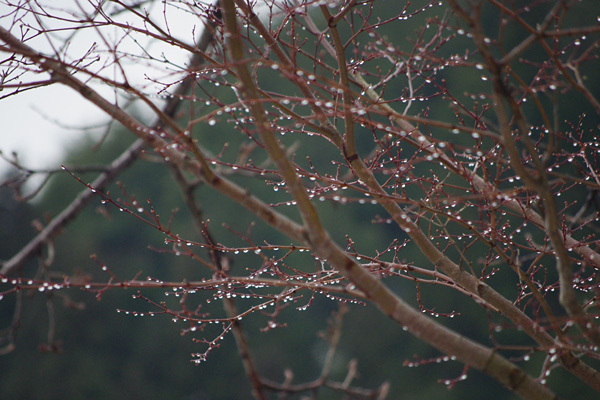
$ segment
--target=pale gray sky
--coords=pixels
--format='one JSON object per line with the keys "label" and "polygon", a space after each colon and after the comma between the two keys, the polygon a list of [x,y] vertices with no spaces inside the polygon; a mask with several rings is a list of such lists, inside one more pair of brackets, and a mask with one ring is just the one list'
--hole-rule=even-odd
{"label": "pale gray sky", "polygon": [[[59,167],[69,145],[84,135],[82,129],[109,120],[98,108],[89,103],[73,90],[58,83],[50,86],[38,88],[0,100],[0,149],[6,156],[16,150],[23,165],[30,168],[54,168]],[[177,48],[153,41],[142,35],[131,34],[126,36],[124,30],[107,27],[102,32],[102,39],[94,29],[78,30],[69,43],[68,51],[72,59],[77,59],[96,44],[96,53],[101,57],[111,57],[103,40],[118,42],[120,51],[140,56],[146,50],[158,59],[164,54],[167,59],[178,65],[184,65],[190,55]],[[175,7],[164,10],[159,0],[149,12],[154,21],[163,26],[166,18],[169,22],[169,29],[173,35],[191,44],[203,28],[201,21],[191,13]],[[123,66],[129,82],[150,96],[155,95],[162,87],[149,82],[147,76],[167,82],[177,81],[177,74],[156,63],[150,65],[138,59],[124,59]],[[10,14],[11,6],[0,0],[0,26],[9,29],[16,17]],[[77,2],[85,7],[87,1],[65,0],[41,0],[42,3],[78,10]],[[47,39],[42,36],[27,42],[34,50],[51,54]],[[109,87],[96,83],[91,86],[110,100],[114,100],[115,94]],[[104,68],[102,60],[91,65],[106,76],[119,73],[115,67]],[[130,24],[140,26],[139,18],[123,13],[114,17]],[[23,78],[31,80],[47,79],[47,75],[38,75],[31,73]],[[9,170],[9,163],[0,159],[0,174]],[[12,30],[15,35],[19,35],[19,26],[13,26]],[[44,20],[51,27],[53,23],[62,24],[51,20]],[[84,74],[76,74],[81,79],[88,79]],[[35,24],[31,17],[23,20]],[[8,54],[0,52],[0,57],[5,58]],[[0,95],[7,94],[8,90],[0,91]],[[137,43],[132,42],[131,37],[135,37]]]}
{"label": "pale gray sky", "polygon": [[[69,146],[84,135],[82,130],[108,120],[106,115],[70,88],[55,84],[47,87],[39,88],[0,100],[0,150],[7,155],[14,151],[18,153],[23,165],[29,168],[59,168]],[[139,58],[124,58],[121,62],[130,84],[159,101],[155,96],[163,87],[149,81],[148,77],[163,82],[175,82],[182,76],[176,67],[165,67],[165,63],[144,61],[146,51],[158,61],[163,57],[178,66],[184,66],[190,55],[177,47],[153,40],[140,33],[125,32],[123,28],[101,27],[102,38],[95,29],[79,29],[69,41],[68,52],[73,60],[85,55],[95,43],[94,55],[101,57],[101,61],[92,64],[91,69],[97,68],[96,72],[112,78],[119,75],[118,68],[102,68],[106,56],[113,57],[105,42],[118,43],[120,51],[134,55]],[[204,26],[201,20],[195,14],[194,1],[176,3],[166,6],[161,0],[149,4],[151,8],[146,10],[154,22],[164,29],[168,28],[172,35],[191,45],[199,35]],[[71,18],[70,12],[81,13],[80,8],[89,9],[89,2],[85,0],[36,0],[36,4],[49,5],[55,13],[66,12],[64,17]],[[0,0],[0,26],[8,29],[17,18],[9,12],[15,8],[7,5],[7,0]],[[42,35],[26,43],[38,51],[52,54],[46,37]],[[115,20],[143,28],[140,18],[124,12],[111,16]],[[92,87],[110,100],[114,100],[115,94],[110,87],[93,82]],[[73,27],[60,21],[44,20],[48,27]],[[8,170],[10,164],[0,159],[0,175]],[[17,15],[24,21],[36,25],[36,21],[21,14]],[[60,31],[53,33],[56,46],[60,47]],[[266,15],[264,5],[254,9],[260,15]],[[48,77],[30,74],[28,79],[37,80]],[[213,0],[196,1],[212,5]],[[19,35],[19,27],[13,27],[14,34]],[[88,79],[88,75],[76,74],[84,79]],[[72,35],[73,30],[67,30],[65,35]],[[5,53],[0,52],[0,57],[7,57]]]}
{"label": "pale gray sky", "polygon": [[[81,96],[68,87],[54,86],[37,89],[4,99],[0,103],[0,118],[2,122],[0,130],[0,148],[7,157],[13,151],[17,152],[22,164],[30,168],[53,168],[59,166],[69,143],[72,143],[82,136],[82,131],[67,127],[83,127],[103,120],[102,113],[96,108],[82,100]],[[10,165],[3,159],[0,163],[0,172],[5,172]]]}

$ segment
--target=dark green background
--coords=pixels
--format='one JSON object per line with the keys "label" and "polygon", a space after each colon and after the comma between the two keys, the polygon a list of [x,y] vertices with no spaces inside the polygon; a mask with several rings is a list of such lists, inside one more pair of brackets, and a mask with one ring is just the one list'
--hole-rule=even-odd
{"label": "dark green background", "polygon": [[[152,309],[144,301],[131,299],[134,291],[111,289],[98,302],[93,293],[76,290],[64,291],[51,296],[56,309],[56,336],[62,343],[61,354],[38,353],[37,346],[46,342],[47,326],[46,295],[24,293],[23,312],[15,351],[0,358],[0,397],[8,399],[250,399],[250,390],[232,336],[228,335],[199,367],[190,363],[191,353],[205,350],[166,316],[135,317],[117,313],[117,309],[144,311]],[[356,385],[373,388],[388,380],[391,384],[390,399],[508,399],[514,396],[488,377],[470,369],[467,380],[449,391],[435,380],[456,379],[464,369],[458,362],[434,363],[416,368],[403,367],[403,361],[440,356],[437,351],[410,336],[371,306],[352,305],[344,320],[344,329],[331,377],[343,381],[349,360],[358,360]],[[101,205],[99,197],[57,239],[53,272],[71,274],[82,272],[101,282],[109,279],[89,257],[93,253],[121,279],[130,279],[137,275],[175,281],[209,278],[211,274],[190,259],[153,251],[147,247],[164,248],[164,235],[114,207]],[[309,309],[301,312],[294,309],[308,301],[310,294],[304,293],[304,297],[279,317],[288,327],[261,333],[269,318],[255,314],[243,321],[259,370],[267,379],[282,382],[284,368],[291,368],[297,383],[318,377],[327,345],[320,337],[337,303],[320,296]],[[6,187],[0,193],[0,258],[8,259],[34,235],[30,220],[58,214],[83,187],[66,173],[54,177],[37,203],[17,206]],[[347,234],[355,241],[357,250],[373,256],[395,239],[403,242],[405,235],[394,225],[374,224],[372,220],[385,212],[375,206],[342,205],[325,202],[318,204],[325,225],[336,241],[343,246]],[[149,198],[165,223],[173,209],[180,208],[173,221],[173,231],[192,240],[199,239],[184,208],[181,193],[162,164],[138,161],[118,178],[142,204]],[[204,186],[197,190],[200,205],[218,242],[231,246],[245,245],[221,224],[244,233],[253,220],[252,239],[283,245],[291,243],[232,202]],[[439,321],[489,346],[487,312],[454,291],[421,285],[421,295],[427,306],[441,312],[460,311],[461,317]],[[74,145],[67,164],[109,161],[134,138],[116,127],[99,152],[92,152],[90,139]],[[287,135],[283,140],[287,145],[300,141],[297,160],[305,166],[304,156],[308,154],[321,173],[336,171],[330,160],[339,158],[332,147],[315,138]],[[213,127],[198,126],[193,134],[211,151],[218,152],[226,141],[231,145],[224,158],[234,162],[242,136],[222,121]],[[406,22],[395,22],[381,27],[379,34],[409,53],[413,45],[407,38],[426,24],[427,19],[443,15],[444,7],[437,7]],[[445,79],[450,91],[470,105],[469,94],[490,90],[472,68],[448,68],[435,79]],[[580,93],[561,92],[560,120],[573,120],[586,111],[586,125],[598,126],[598,115],[586,108]],[[593,394],[584,385],[561,370],[553,370],[549,386],[565,398],[592,398]],[[257,180],[233,176],[234,180],[269,202],[287,199],[286,195]],[[426,103],[414,103],[410,113],[421,114],[427,109],[433,119],[453,120],[445,99],[435,98]],[[391,279],[386,283],[413,305],[417,305],[414,283]],[[572,25],[594,26],[598,2],[586,2],[595,5],[595,13],[583,6],[575,10]],[[235,256],[232,274],[243,274],[246,268],[257,268],[261,261],[257,255]],[[438,51],[440,57],[474,48],[467,39],[457,38]],[[9,325],[16,296],[11,295],[0,301],[0,323]],[[511,274],[502,274],[492,282],[501,291],[514,296],[515,280]],[[397,14],[399,3],[384,0],[376,5],[374,18]],[[431,266],[420,253],[408,245],[400,257],[418,266]],[[495,38],[500,17],[492,10],[486,10],[485,26]],[[357,133],[363,155],[371,151],[372,134],[364,130]],[[157,302],[165,300],[175,307],[177,299],[164,297],[164,290],[145,290],[144,294]],[[287,261],[293,266],[310,270],[314,262],[310,257],[297,256]],[[599,93],[597,68],[585,71],[591,92]],[[523,30],[511,25],[506,41],[517,43],[525,36]],[[526,82],[537,72],[530,66],[518,64],[514,67]],[[84,311],[63,307],[62,295],[86,305]],[[387,93],[401,94],[406,82],[398,78],[387,87]],[[263,88],[281,90],[282,81],[267,75]],[[536,375],[543,359],[539,355],[523,367]],[[530,59],[543,58],[539,48],[534,47],[525,54]],[[322,389],[318,398],[342,398],[337,394]],[[37,266],[33,260],[24,269],[23,276],[30,276]],[[543,15],[549,6],[542,6],[526,18]],[[228,92],[212,89],[214,94],[227,100]],[[100,206],[110,213],[109,220],[97,212]],[[205,307],[220,313],[218,301]],[[531,344],[518,336],[509,343]],[[423,164],[417,174],[427,174],[430,167]],[[541,123],[528,105],[533,124]],[[80,174],[85,181],[92,181],[95,174]],[[116,198],[121,190],[112,184],[110,190]],[[198,301],[203,303],[210,293],[200,293]],[[292,208],[283,211],[296,218]],[[436,92],[424,87],[423,94]]]}

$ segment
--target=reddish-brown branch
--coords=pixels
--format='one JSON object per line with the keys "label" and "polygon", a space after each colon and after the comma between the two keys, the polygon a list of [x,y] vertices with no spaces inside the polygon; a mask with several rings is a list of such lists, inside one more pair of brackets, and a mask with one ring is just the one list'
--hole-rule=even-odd
{"label": "reddish-brown branch", "polygon": [[[288,189],[296,201],[306,226],[307,241],[316,255],[328,261],[350,279],[375,304],[387,315],[395,321],[404,326],[416,336],[448,354],[453,355],[467,364],[488,373],[511,389],[527,398],[554,398],[553,394],[535,382],[517,367],[492,351],[426,318],[388,290],[385,286],[351,259],[335,245],[324,231],[318,216],[285,153],[275,139],[269,123],[265,119],[265,112],[260,103],[252,101],[259,98],[253,80],[244,63],[244,55],[233,0],[225,0],[223,4],[225,25],[228,35],[229,48],[250,109],[268,152],[284,176]],[[348,160],[361,180],[376,193],[376,197],[399,224],[412,238],[427,256],[433,259],[435,265],[453,272],[451,268],[444,268],[447,259],[424,237],[419,229],[399,208],[385,199],[386,194],[359,158]],[[437,332],[433,337],[430,332]],[[514,380],[515,375],[520,377]]]}
{"label": "reddish-brown branch", "polygon": [[[374,6],[350,0],[334,11],[331,5],[320,7],[328,26],[319,31],[304,6],[288,3],[281,9],[282,23],[270,14],[268,25],[256,15],[249,1],[225,0],[220,10],[206,13],[215,25],[214,58],[172,37],[169,27],[163,28],[137,8],[116,2],[148,27],[128,30],[193,53],[212,64],[189,75],[186,82],[196,81],[207,98],[206,107],[192,103],[185,131],[168,110],[160,110],[137,88],[130,87],[116,47],[101,30],[114,24],[111,16],[100,22],[88,15],[64,21],[95,29],[113,58],[99,68],[121,68],[122,82],[93,71],[85,57],[70,64],[64,56],[46,56],[0,27],[2,46],[25,72],[49,72],[53,82],[69,86],[139,137],[135,154],[125,153],[114,163],[131,163],[144,145],[155,151],[150,156],[170,166],[203,241],[189,241],[171,232],[171,220],[163,226],[154,210],[145,213],[152,227],[165,234],[170,249],[157,250],[185,255],[214,273],[206,282],[171,282],[120,280],[103,263],[98,265],[110,275],[109,283],[56,281],[52,276],[42,281],[4,280],[10,288],[2,295],[27,290],[57,290],[80,286],[99,295],[112,288],[173,288],[182,298],[179,311],[138,294],[162,313],[181,321],[220,324],[222,330],[214,340],[200,339],[209,353],[228,332],[233,333],[256,398],[266,398],[265,388],[283,391],[311,390],[326,386],[359,395],[359,390],[350,385],[357,371],[351,362],[345,382],[333,382],[327,377],[336,342],[335,336],[320,377],[315,382],[295,386],[289,373],[283,384],[275,384],[260,377],[239,319],[261,311],[273,326],[281,326],[282,310],[308,293],[307,307],[320,295],[342,302],[370,303],[421,340],[471,367],[488,373],[511,390],[528,398],[553,398],[549,390],[500,355],[502,350],[526,348],[499,344],[493,336],[494,327],[513,326],[538,342],[526,349],[549,353],[541,378],[559,362],[593,389],[600,390],[599,373],[582,361],[584,356],[597,357],[595,328],[586,325],[594,299],[583,293],[580,306],[574,292],[598,290],[593,282],[584,282],[600,263],[594,240],[593,215],[585,216],[576,199],[557,204],[558,195],[597,187],[596,154],[587,154],[581,126],[574,127],[575,133],[561,131],[557,116],[551,122],[542,100],[550,83],[526,83],[506,69],[538,42],[548,51],[548,63],[534,79],[564,81],[567,88],[583,85],[578,66],[592,57],[590,50],[562,65],[557,48],[548,50],[546,40],[579,32],[575,30],[548,30],[551,20],[559,27],[565,2],[559,2],[535,30],[505,4],[492,1],[502,14],[528,31],[529,37],[504,52],[504,27],[496,38],[484,37],[479,20],[480,4],[468,11],[451,0],[454,12],[468,23],[468,37],[480,53],[446,58],[435,53],[465,30],[451,26],[448,16],[427,21],[435,28],[418,31],[412,51],[406,51],[375,30],[411,15],[408,4],[397,17],[370,25]],[[227,228],[249,246],[232,248],[213,241],[192,192],[198,183],[206,184],[238,203],[293,241],[290,246],[256,245],[250,231],[239,233],[236,228]],[[394,223],[410,237],[402,245],[396,240],[375,257],[348,236],[343,248],[332,240],[317,210],[317,200],[343,205],[380,204],[388,214],[374,216],[373,223]],[[423,312],[438,313],[421,290],[425,283],[455,290],[489,310],[492,347],[485,347],[427,317]],[[481,92],[472,107],[435,73],[453,66],[482,70],[495,89]],[[247,136],[249,146],[241,145],[234,162],[225,143],[215,157],[208,154],[193,129],[203,122],[226,124]],[[149,128],[116,103],[98,94],[81,76],[132,93],[150,106],[161,121]],[[309,168],[296,160],[305,148],[303,143],[285,148],[278,132],[314,136],[333,153],[333,174],[308,158]],[[0,270],[12,274],[23,261],[40,250],[84,205],[76,201]],[[281,198],[262,200],[224,176],[254,177],[284,194]],[[194,293],[213,293],[206,301],[225,301],[225,318],[188,309],[186,300]],[[228,265],[233,253],[254,251],[258,266],[248,268],[248,276],[229,276]],[[387,287],[388,279],[409,278],[417,288],[417,309]],[[426,106],[414,117],[416,101],[437,97],[449,105],[455,117],[444,121]],[[528,138],[530,127],[520,101],[533,95],[542,124],[539,135]],[[405,264],[400,251],[410,241],[431,261],[430,269]],[[515,298],[504,297],[493,286],[492,274],[506,272],[520,291]],[[308,250],[317,269],[312,274],[289,264],[290,256]],[[122,167],[112,166],[79,196],[89,199],[112,179],[107,173],[118,174]],[[290,87],[265,89],[262,79],[265,73],[290,81]],[[238,101],[228,101],[205,88],[212,83],[231,89]],[[552,290],[558,289],[568,315],[560,316],[551,308]],[[565,136],[582,149],[580,153],[564,151],[557,145]],[[555,283],[545,264],[555,254],[560,281]],[[362,147],[363,131],[372,134],[371,148],[356,148],[355,129]],[[129,208],[136,200],[123,189],[123,199],[109,202]],[[301,224],[290,218],[283,208],[299,212]],[[284,255],[271,258],[262,251],[284,249]],[[249,296],[253,303],[232,302],[235,295]],[[568,176],[572,159],[581,177]],[[573,69],[575,76],[556,77],[567,67]],[[38,14],[39,36],[48,33]],[[515,235],[528,225],[533,236]],[[399,95],[389,89],[406,81]],[[491,315],[509,319],[496,326]],[[585,336],[567,327],[578,323]],[[504,58],[497,58],[492,46],[499,46]],[[450,132],[460,139],[454,143],[445,137]],[[587,262],[578,272],[569,265]],[[251,160],[265,157],[258,168]],[[300,24],[310,29],[298,35]],[[498,122],[487,118],[495,110]],[[269,290],[253,291],[253,284]],[[161,61],[147,54],[147,61]],[[270,314],[260,310],[272,305]],[[277,171],[262,167],[275,164]],[[482,64],[470,60],[482,56]],[[241,30],[240,20],[250,25]]]}

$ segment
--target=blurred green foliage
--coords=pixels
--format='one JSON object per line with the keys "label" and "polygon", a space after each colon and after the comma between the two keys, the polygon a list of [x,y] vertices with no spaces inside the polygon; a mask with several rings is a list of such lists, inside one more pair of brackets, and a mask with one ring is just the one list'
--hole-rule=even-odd
{"label": "blurred green foliage", "polygon": [[[249,385],[230,333],[199,367],[190,363],[191,353],[205,351],[187,335],[180,335],[181,326],[165,316],[137,317],[115,312],[119,309],[142,311],[152,309],[145,301],[132,299],[132,291],[111,289],[97,299],[94,293],[75,290],[52,294],[24,294],[22,319],[15,351],[0,358],[0,397],[8,399],[188,399],[251,399]],[[412,361],[438,357],[439,353],[406,333],[371,306],[352,305],[344,320],[344,330],[331,377],[343,381],[350,359],[358,360],[357,386],[376,387],[386,380],[391,382],[390,399],[509,399],[513,396],[490,378],[474,371],[468,371],[469,378],[449,392],[443,384],[431,385],[431,376],[452,380],[461,374],[464,366],[452,361],[411,368],[403,366],[405,360]],[[121,280],[150,277],[167,281],[197,280],[211,277],[210,272],[190,259],[147,248],[169,249],[163,234],[110,205],[101,205],[99,197],[55,240],[54,274],[85,274],[95,281],[107,281],[108,277],[89,256],[94,253]],[[313,379],[319,375],[327,345],[319,336],[338,304],[320,296],[306,312],[295,310],[311,298],[305,292],[303,298],[285,310],[279,320],[288,326],[263,333],[268,317],[255,314],[243,321],[260,372],[268,379],[282,381],[284,368],[292,368],[295,383]],[[2,211],[0,258],[8,259],[33,235],[30,220],[59,213],[84,186],[65,173],[55,176],[36,205],[15,205],[6,192],[0,191]],[[185,210],[181,194],[163,164],[139,160],[119,178],[124,188],[145,206],[148,198],[164,223],[174,212],[172,231],[187,239],[200,240]],[[323,222],[336,242],[343,246],[349,236],[359,251],[375,256],[376,250],[383,251],[393,239],[404,241],[405,235],[393,225],[371,223],[384,212],[374,206],[342,205],[321,201],[319,209]],[[197,190],[199,202],[216,241],[231,247],[247,245],[230,230],[246,233],[251,225],[251,236],[256,243],[291,244],[288,240],[229,200],[202,185]],[[488,313],[453,290],[420,285],[424,305],[442,313],[458,311],[461,315],[443,323],[489,345]],[[132,135],[116,127],[98,152],[91,151],[93,139],[74,144],[67,165],[108,162],[132,141]],[[320,172],[334,174],[336,153],[314,137],[287,135],[281,140],[288,147],[299,143],[295,161],[307,169],[306,155]],[[225,118],[214,126],[199,128],[193,134],[210,152],[219,153],[228,144],[223,160],[235,161],[244,136],[228,127]],[[474,104],[469,94],[488,90],[478,75],[466,74],[458,67],[439,72],[450,90],[466,104]],[[425,13],[400,24],[382,25],[379,34],[410,53],[412,44],[404,39],[426,25],[432,14]],[[47,342],[47,300],[55,304],[57,338],[63,342],[61,354],[37,352],[38,345]],[[435,96],[427,102],[412,105],[411,112],[451,121],[453,113],[446,100]],[[231,176],[257,196],[272,202],[288,200],[286,195],[261,181]],[[561,378],[551,381],[567,398],[588,390],[563,372],[555,372]],[[406,300],[417,306],[415,283],[395,280],[387,283]],[[232,272],[259,268],[262,260],[251,254],[235,257]],[[500,292],[514,293],[515,283],[513,275],[501,270],[493,280]],[[430,267],[425,258],[409,244],[399,257],[418,266]],[[3,327],[9,325],[15,301],[12,295],[0,302],[0,319]],[[310,257],[295,256],[285,261],[293,267],[309,271],[315,264]],[[382,0],[375,8],[380,16],[394,14],[399,3]],[[465,38],[456,38],[441,54],[455,54],[469,45]],[[143,292],[153,300],[176,303],[178,299],[165,297],[163,289]],[[364,155],[372,149],[372,132],[358,131],[359,142],[365,146]],[[485,23],[492,36],[498,28],[498,15],[490,9]],[[581,103],[564,100],[561,114],[572,116]],[[506,42],[519,43],[524,32],[511,25]],[[599,92],[598,71],[587,71],[591,91]],[[404,82],[398,78],[387,87],[387,93],[402,93]],[[86,305],[84,311],[65,307],[63,296]],[[535,373],[543,360],[537,358],[524,367]],[[213,95],[227,100],[229,90],[212,88]],[[298,220],[293,207],[280,205],[278,209]],[[519,75],[532,77],[533,67],[521,66]],[[120,187],[112,184],[110,191],[114,198],[122,196]],[[579,14],[584,24],[594,24],[584,12]],[[33,260],[25,267],[28,272],[38,268]],[[95,174],[80,174],[84,181],[93,180]],[[319,398],[330,398],[334,394],[323,390]],[[219,302],[213,302],[206,309],[219,310]],[[416,174],[427,174],[430,167],[426,165]],[[200,293],[198,303],[205,303],[206,294]],[[281,80],[273,80],[271,85],[282,85]],[[476,257],[475,249],[466,254]],[[402,150],[409,156],[412,148]],[[257,165],[266,160],[255,159]]]}

